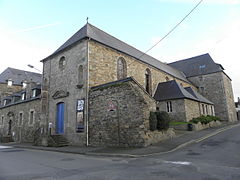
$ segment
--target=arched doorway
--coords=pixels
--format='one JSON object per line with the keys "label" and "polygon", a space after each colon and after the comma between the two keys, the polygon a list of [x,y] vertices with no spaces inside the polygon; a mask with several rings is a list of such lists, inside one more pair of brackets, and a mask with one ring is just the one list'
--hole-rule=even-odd
{"label": "arched doorway", "polygon": [[56,134],[63,134],[64,132],[64,104],[65,103],[61,102],[57,104],[57,110],[56,125]]}

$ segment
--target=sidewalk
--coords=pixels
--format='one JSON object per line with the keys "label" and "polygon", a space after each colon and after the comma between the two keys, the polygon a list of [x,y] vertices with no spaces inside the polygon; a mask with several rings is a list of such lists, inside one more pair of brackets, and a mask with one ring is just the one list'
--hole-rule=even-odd
{"label": "sidewalk", "polygon": [[11,146],[18,148],[34,149],[39,150],[53,151],[57,152],[70,153],[86,155],[99,156],[122,157],[133,157],[133,158],[149,156],[156,154],[163,154],[175,151],[176,150],[189,144],[201,142],[202,140],[206,139],[226,130],[239,126],[240,126],[239,122],[232,124],[224,124],[219,127],[211,128],[200,131],[177,131],[176,134],[178,136],[147,147],[141,148],[121,148],[99,147],[82,147],[76,146],[54,147],[48,147],[34,146],[30,144],[8,143],[4,144],[0,144],[0,145]]}

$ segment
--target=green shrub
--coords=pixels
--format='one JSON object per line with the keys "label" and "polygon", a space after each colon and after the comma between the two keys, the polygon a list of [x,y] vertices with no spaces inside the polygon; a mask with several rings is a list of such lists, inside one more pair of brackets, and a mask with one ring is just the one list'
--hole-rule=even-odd
{"label": "green shrub", "polygon": [[157,130],[157,120],[156,113],[154,112],[150,112],[149,125],[151,131]]}
{"label": "green shrub", "polygon": [[162,111],[160,112],[156,112],[157,122],[157,129],[160,130],[167,130],[169,128],[170,118],[167,112]]}
{"label": "green shrub", "polygon": [[190,122],[197,124],[199,122],[202,124],[207,124],[211,122],[212,121],[220,121],[220,118],[219,118],[215,116],[209,116],[211,115],[203,116],[202,114],[202,116],[195,118],[193,118]]}

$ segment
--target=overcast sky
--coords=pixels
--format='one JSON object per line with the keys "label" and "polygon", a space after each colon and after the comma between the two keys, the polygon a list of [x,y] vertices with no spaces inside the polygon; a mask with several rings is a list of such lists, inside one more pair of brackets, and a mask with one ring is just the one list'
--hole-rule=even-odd
{"label": "overcast sky", "polygon": [[[119,1],[107,0],[36,0],[0,0],[0,37],[1,61],[0,72],[9,67],[32,71],[26,64],[31,64],[41,71],[42,67],[40,60],[51,54],[86,23],[86,18],[89,17],[89,22],[108,33],[141,50],[145,51],[170,31],[200,0],[123,0]],[[239,76],[240,58],[240,0],[204,0],[196,10],[172,33],[152,50],[148,54],[158,59],[163,62],[171,62],[195,56],[206,53],[209,53],[216,63],[220,63],[225,69],[225,71],[232,79],[235,98],[240,97],[240,80]]]}

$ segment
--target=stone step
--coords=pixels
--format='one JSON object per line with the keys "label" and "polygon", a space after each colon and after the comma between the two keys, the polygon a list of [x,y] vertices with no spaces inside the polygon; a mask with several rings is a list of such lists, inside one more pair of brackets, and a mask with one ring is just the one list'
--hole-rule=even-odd
{"label": "stone step", "polygon": [[1,138],[0,136],[0,141],[1,143],[5,143],[14,142],[11,136],[2,136]]}
{"label": "stone step", "polygon": [[58,147],[67,146],[69,145],[69,141],[62,135],[57,135],[59,134],[56,135],[52,135],[50,136],[52,140],[49,145],[50,146]]}

